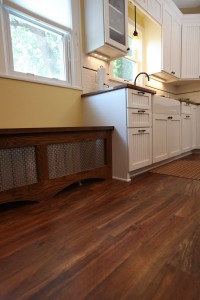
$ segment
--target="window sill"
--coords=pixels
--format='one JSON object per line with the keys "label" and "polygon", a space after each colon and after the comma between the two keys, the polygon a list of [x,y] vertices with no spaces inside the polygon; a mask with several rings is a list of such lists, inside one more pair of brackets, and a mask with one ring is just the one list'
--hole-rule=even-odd
{"label": "window sill", "polygon": [[65,82],[59,81],[58,79],[58,82],[51,82],[51,81],[47,79],[41,80],[39,80],[35,78],[28,78],[22,77],[15,75],[8,75],[0,73],[0,78],[4,78],[7,79],[23,81],[28,82],[39,84],[43,84],[53,86],[64,88],[78,90],[83,91],[83,87],[77,86],[73,86],[69,85]]}

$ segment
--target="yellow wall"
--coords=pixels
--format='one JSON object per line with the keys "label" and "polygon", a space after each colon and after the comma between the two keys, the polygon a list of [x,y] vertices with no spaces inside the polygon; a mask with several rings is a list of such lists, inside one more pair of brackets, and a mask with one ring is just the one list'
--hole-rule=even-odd
{"label": "yellow wall", "polygon": [[80,126],[82,123],[81,91],[53,86],[34,83],[15,80],[0,78],[0,128],[22,128],[47,127]]}
{"label": "yellow wall", "polygon": [[[128,16],[131,20],[131,21],[135,22],[135,11],[133,5],[129,5],[128,8]],[[136,8],[136,14],[137,24],[141,26],[142,27],[144,27],[143,17],[142,16]]]}

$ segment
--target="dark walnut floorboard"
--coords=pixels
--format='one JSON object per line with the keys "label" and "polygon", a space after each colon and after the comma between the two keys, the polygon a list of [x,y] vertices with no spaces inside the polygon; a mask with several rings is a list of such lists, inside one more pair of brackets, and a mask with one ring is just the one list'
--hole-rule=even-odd
{"label": "dark walnut floorboard", "polygon": [[[41,203],[5,205],[0,206],[0,300],[33,299],[37,300],[54,299],[96,299],[166,300],[200,300],[200,181],[150,173],[146,173],[127,183],[113,180],[85,182],[82,186],[75,185],[66,189],[51,199],[46,199]],[[189,159],[200,159],[196,154]]]}

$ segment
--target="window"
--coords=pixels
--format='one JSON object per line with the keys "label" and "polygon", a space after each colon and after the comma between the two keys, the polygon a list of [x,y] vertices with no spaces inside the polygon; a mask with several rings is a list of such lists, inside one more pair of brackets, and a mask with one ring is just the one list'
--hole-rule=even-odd
{"label": "window", "polygon": [[138,73],[142,70],[142,31],[137,29],[139,37],[139,39],[137,42],[133,40],[133,33],[134,29],[132,24],[130,22],[129,25],[129,33],[128,42],[130,50],[129,51],[127,55],[127,56],[114,60],[111,64],[111,71],[112,77],[119,80],[123,80],[131,82],[133,82]]}
{"label": "window", "polygon": [[[81,87],[80,68],[80,48],[79,23],[75,17],[77,13],[77,6],[79,1],[63,0],[49,0],[47,5],[45,0],[2,0],[1,10],[0,35],[0,42],[2,41],[3,46],[0,46],[0,75],[5,75],[19,79],[25,80],[36,81],[65,86]],[[73,19],[77,21],[73,25]]]}

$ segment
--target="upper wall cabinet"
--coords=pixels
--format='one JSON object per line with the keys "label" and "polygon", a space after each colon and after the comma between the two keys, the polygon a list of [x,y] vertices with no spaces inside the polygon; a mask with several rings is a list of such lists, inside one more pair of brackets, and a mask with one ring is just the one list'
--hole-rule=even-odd
{"label": "upper wall cabinet", "polygon": [[190,17],[184,16],[182,28],[182,78],[186,78],[190,79],[195,78],[200,78],[200,22],[199,18],[191,16]]}
{"label": "upper wall cabinet", "polygon": [[161,0],[149,0],[148,3],[148,11],[151,16],[159,23],[162,24],[162,11],[163,1]]}
{"label": "upper wall cabinet", "polygon": [[91,53],[95,51],[101,54],[106,56],[110,59],[116,58],[127,54],[128,42],[128,1],[124,0],[84,0],[84,13],[85,31],[86,53]]}
{"label": "upper wall cabinet", "polygon": [[140,5],[143,9],[147,11],[148,7],[148,0],[135,0],[136,3]]}
{"label": "upper wall cabinet", "polygon": [[170,74],[179,78],[180,78],[181,62],[181,22],[180,17],[179,15],[175,13],[174,9],[171,8],[166,5],[164,5],[163,10],[163,16],[162,37],[163,35],[162,44],[162,60],[163,58],[162,67],[163,71],[164,71]]}
{"label": "upper wall cabinet", "polygon": [[163,0],[135,0],[136,5],[137,4],[147,12],[160,24],[162,24],[162,10]]}

